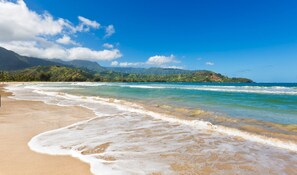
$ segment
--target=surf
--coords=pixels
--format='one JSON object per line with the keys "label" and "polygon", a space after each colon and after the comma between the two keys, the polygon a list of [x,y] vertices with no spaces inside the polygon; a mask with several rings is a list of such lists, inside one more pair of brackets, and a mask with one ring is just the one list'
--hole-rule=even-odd
{"label": "surf", "polygon": [[[148,110],[141,105],[123,100],[91,96],[75,95],[58,91],[66,89],[57,89],[42,87],[31,85],[25,88],[14,86],[9,86],[8,90],[12,91],[16,95],[12,98],[43,101],[49,104],[53,104],[61,106],[81,106],[93,110],[97,117],[89,120],[80,122],[67,127],[43,133],[32,138],[28,145],[34,151],[47,154],[56,155],[70,155],[90,164],[93,174],[144,174],[161,172],[169,174],[174,174],[179,172],[172,169],[177,166],[175,159],[183,157],[183,154],[194,154],[190,159],[195,159],[200,156],[193,153],[198,151],[204,156],[206,160],[210,158],[209,152],[217,153],[219,157],[220,152],[225,150],[225,156],[231,158],[235,154],[239,152],[242,157],[252,150],[258,156],[265,161],[261,162],[258,166],[252,165],[254,160],[252,158],[244,157],[239,158],[244,162],[244,166],[254,166],[253,169],[261,169],[267,165],[271,166],[276,162],[282,160],[279,157],[269,160],[269,155],[273,154],[282,155],[292,162],[297,161],[295,156],[290,156],[287,151],[297,152],[297,145],[294,143],[286,142],[275,139],[253,134],[235,129],[213,124],[207,121],[182,119],[169,115]],[[218,168],[217,162],[212,162],[214,169]],[[185,164],[192,165],[190,160],[185,160]],[[288,162],[284,162],[281,166],[286,167]],[[237,169],[244,175],[244,171]],[[183,150],[185,146],[188,150]],[[141,169],[134,167],[142,167]]]}

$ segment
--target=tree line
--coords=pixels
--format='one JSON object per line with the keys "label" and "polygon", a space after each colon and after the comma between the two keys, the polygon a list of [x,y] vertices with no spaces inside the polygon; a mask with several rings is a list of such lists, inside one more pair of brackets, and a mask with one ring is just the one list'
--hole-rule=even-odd
{"label": "tree line", "polygon": [[248,83],[253,81],[245,78],[230,78],[214,72],[208,71],[204,71],[194,72],[190,74],[173,74],[169,75],[143,74],[132,74],[122,73],[111,71],[106,71],[98,73],[84,70],[80,69],[61,66],[38,66],[23,70],[10,72],[4,71],[0,71],[0,81],[45,81],[60,82],[83,81],[106,82],[241,82]]}

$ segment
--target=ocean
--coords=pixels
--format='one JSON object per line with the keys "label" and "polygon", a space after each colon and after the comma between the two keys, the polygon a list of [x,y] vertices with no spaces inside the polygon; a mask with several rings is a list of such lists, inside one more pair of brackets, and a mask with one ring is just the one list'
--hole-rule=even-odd
{"label": "ocean", "polygon": [[120,83],[70,82],[68,83],[30,83],[9,85],[7,89],[16,95],[12,98],[42,101],[49,104],[64,106],[80,106],[93,110],[97,117],[63,128],[39,134],[28,143],[31,149],[37,152],[55,155],[70,155],[90,164],[93,174],[248,174],[297,174],[297,84],[273,83],[251,83],[247,84],[239,83],[234,84],[214,83]]}

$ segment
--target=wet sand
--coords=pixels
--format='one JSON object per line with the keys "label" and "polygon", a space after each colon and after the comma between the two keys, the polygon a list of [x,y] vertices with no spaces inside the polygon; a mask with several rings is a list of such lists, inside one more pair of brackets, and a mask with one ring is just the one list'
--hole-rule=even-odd
{"label": "wet sand", "polygon": [[[83,155],[94,156],[98,159],[108,161],[109,166],[118,163],[114,160],[123,160],[132,161],[127,166],[129,170],[135,167],[139,161],[149,165],[153,165],[154,171],[148,166],[150,174],[171,174],[163,172],[165,166],[169,166],[170,171],[179,174],[265,174],[296,174],[297,164],[296,153],[256,143],[251,143],[241,138],[231,137],[208,130],[193,130],[190,128],[179,127],[178,125],[151,118],[150,116],[133,116],[122,114],[124,116],[117,116],[117,122],[114,122],[114,115],[92,119],[94,120],[66,129],[72,131],[78,134],[78,136],[84,135],[83,139],[88,140],[88,136],[91,140],[94,136],[99,137],[98,145],[84,145],[76,148]],[[2,144],[0,147],[0,175],[5,174],[75,174],[90,174],[88,165],[76,159],[65,156],[52,156],[39,154],[29,150],[27,143],[34,136],[45,131],[63,127],[81,120],[96,117],[93,113],[86,109],[78,107],[62,107],[51,105],[47,105],[41,102],[24,101],[14,100],[5,97],[10,94],[0,92],[4,96],[3,105],[0,109],[0,140]],[[76,146],[71,143],[67,145],[68,138],[57,142],[52,143],[71,149]],[[114,154],[112,150],[129,154]],[[103,136],[105,143],[100,143],[100,136]],[[108,154],[102,156],[95,155],[103,152]],[[63,131],[59,130],[56,134],[60,134],[64,135]],[[125,148],[117,145],[126,144]],[[129,122],[129,127],[127,127],[127,119]],[[152,128],[144,126],[154,126]],[[48,134],[47,139],[51,139]],[[121,132],[126,131],[124,135]],[[107,132],[111,130],[112,125],[112,132]]]}
{"label": "wet sand", "polygon": [[36,102],[30,101],[16,100],[6,97],[12,94],[3,91],[3,85],[0,85],[0,93],[2,97],[2,105],[0,109],[0,175],[78,175],[86,175],[91,174],[89,165],[77,159],[67,156],[53,156],[36,153],[30,150],[27,144],[32,137],[40,133],[50,130],[63,127],[85,119],[88,119],[95,116],[91,111],[80,107],[62,107],[44,104],[43,102]]}

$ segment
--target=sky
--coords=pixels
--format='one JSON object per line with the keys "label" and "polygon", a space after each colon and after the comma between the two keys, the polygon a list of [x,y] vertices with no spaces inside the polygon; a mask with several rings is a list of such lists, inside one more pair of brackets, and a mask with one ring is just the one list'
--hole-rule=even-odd
{"label": "sky", "polygon": [[234,77],[245,77],[250,78],[257,82],[297,82],[297,0],[176,0],[172,1],[150,0],[54,0],[17,0],[12,1],[0,0],[0,46],[14,51],[22,55],[44,58],[58,58],[66,60],[83,59],[95,61],[104,66],[135,67],[157,67],[180,68],[194,70],[210,70]]}

